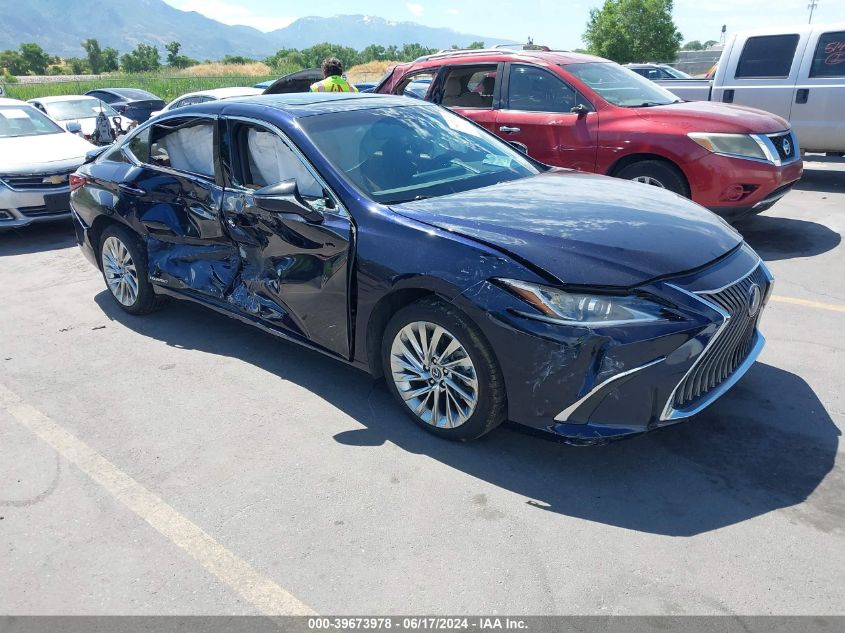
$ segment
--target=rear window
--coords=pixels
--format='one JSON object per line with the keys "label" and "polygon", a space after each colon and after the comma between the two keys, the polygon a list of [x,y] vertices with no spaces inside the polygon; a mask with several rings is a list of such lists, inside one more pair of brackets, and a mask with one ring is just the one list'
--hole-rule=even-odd
{"label": "rear window", "polygon": [[825,33],[821,35],[815,52],[811,69],[810,77],[845,77],[845,31]]}
{"label": "rear window", "polygon": [[795,34],[783,35],[753,37],[748,39],[742,52],[736,71],[735,78],[785,78],[789,76],[792,64],[799,40],[799,35]]}

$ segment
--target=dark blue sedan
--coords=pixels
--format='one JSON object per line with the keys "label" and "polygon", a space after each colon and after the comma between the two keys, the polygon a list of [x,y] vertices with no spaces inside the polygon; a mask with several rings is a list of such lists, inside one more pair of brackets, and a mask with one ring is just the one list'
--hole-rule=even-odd
{"label": "dark blue sedan", "polygon": [[635,183],[547,167],[447,109],[404,97],[344,94],[287,94],[233,99],[190,106],[150,121],[82,166],[70,181],[78,243],[101,272],[117,305],[133,315],[151,312],[164,296],[194,301],[384,378],[401,406],[421,427],[449,439],[476,439],[507,419],[580,443],[596,443],[665,426],[698,413],[730,388],[754,362],[764,342],[756,327],[773,285],[767,268],[739,234],[712,213],[672,193]]}

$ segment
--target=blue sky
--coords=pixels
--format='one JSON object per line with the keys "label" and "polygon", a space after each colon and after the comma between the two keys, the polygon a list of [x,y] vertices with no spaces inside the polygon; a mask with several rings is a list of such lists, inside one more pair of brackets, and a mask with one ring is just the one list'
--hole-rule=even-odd
{"label": "blue sky", "polygon": [[[486,0],[413,0],[409,1],[365,0],[350,1],[326,0],[313,4],[284,0],[165,0],[180,9],[197,11],[219,21],[231,24],[245,24],[267,31],[285,26],[297,18],[312,15],[362,14],[373,15],[396,21],[412,21],[431,26],[448,26],[459,31],[506,39],[522,40],[530,35],[537,42],[560,48],[574,48],[582,46],[581,37],[591,7],[602,5],[601,0],[508,0],[493,2]],[[727,24],[729,32],[780,24],[806,23],[808,18],[807,0],[675,0],[675,20],[686,40],[718,39],[722,24]],[[845,21],[845,0],[819,0],[814,22]]]}

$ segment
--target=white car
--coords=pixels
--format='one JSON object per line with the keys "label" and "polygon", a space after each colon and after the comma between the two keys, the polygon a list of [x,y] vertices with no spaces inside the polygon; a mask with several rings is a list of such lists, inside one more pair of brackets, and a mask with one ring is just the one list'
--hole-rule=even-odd
{"label": "white car", "polygon": [[228,87],[194,92],[185,94],[170,102],[166,107],[159,111],[153,112],[151,116],[156,116],[160,114],[181,107],[216,100],[236,97],[253,96],[263,94],[264,90],[259,88],[249,87]]}
{"label": "white car", "polygon": [[30,99],[28,102],[49,116],[69,131],[74,132],[74,123],[79,123],[80,133],[87,139],[91,139],[95,132],[97,116],[101,111],[105,113],[116,136],[124,132],[123,125],[123,120],[119,113],[107,103],[93,97],[82,95],[66,95]]}
{"label": "white car", "polygon": [[68,217],[71,213],[69,199],[69,176],[85,161],[87,153],[97,148],[89,142],[65,129],[39,110],[24,101],[0,98],[0,231],[40,222]]}
{"label": "white car", "polygon": [[845,102],[845,22],[837,24],[820,24],[773,27],[735,35],[727,41],[713,80],[673,80],[656,82],[682,99],[693,101],[710,101],[736,104],[765,110],[788,120],[796,134],[802,150],[810,152],[845,153],[845,118],[842,113]]}

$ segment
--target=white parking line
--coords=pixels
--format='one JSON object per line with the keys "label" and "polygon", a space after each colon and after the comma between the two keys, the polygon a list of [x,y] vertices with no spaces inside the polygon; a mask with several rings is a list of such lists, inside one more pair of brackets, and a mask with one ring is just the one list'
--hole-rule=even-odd
{"label": "white parking line", "polygon": [[164,501],[118,468],[104,457],[44,414],[22,400],[17,394],[0,383],[0,405],[16,420],[54,448],[61,456],[74,464],[115,498],[148,523],[165,537],[195,559],[198,563],[263,613],[269,615],[314,615],[314,611],[294,596],[257,571]]}

